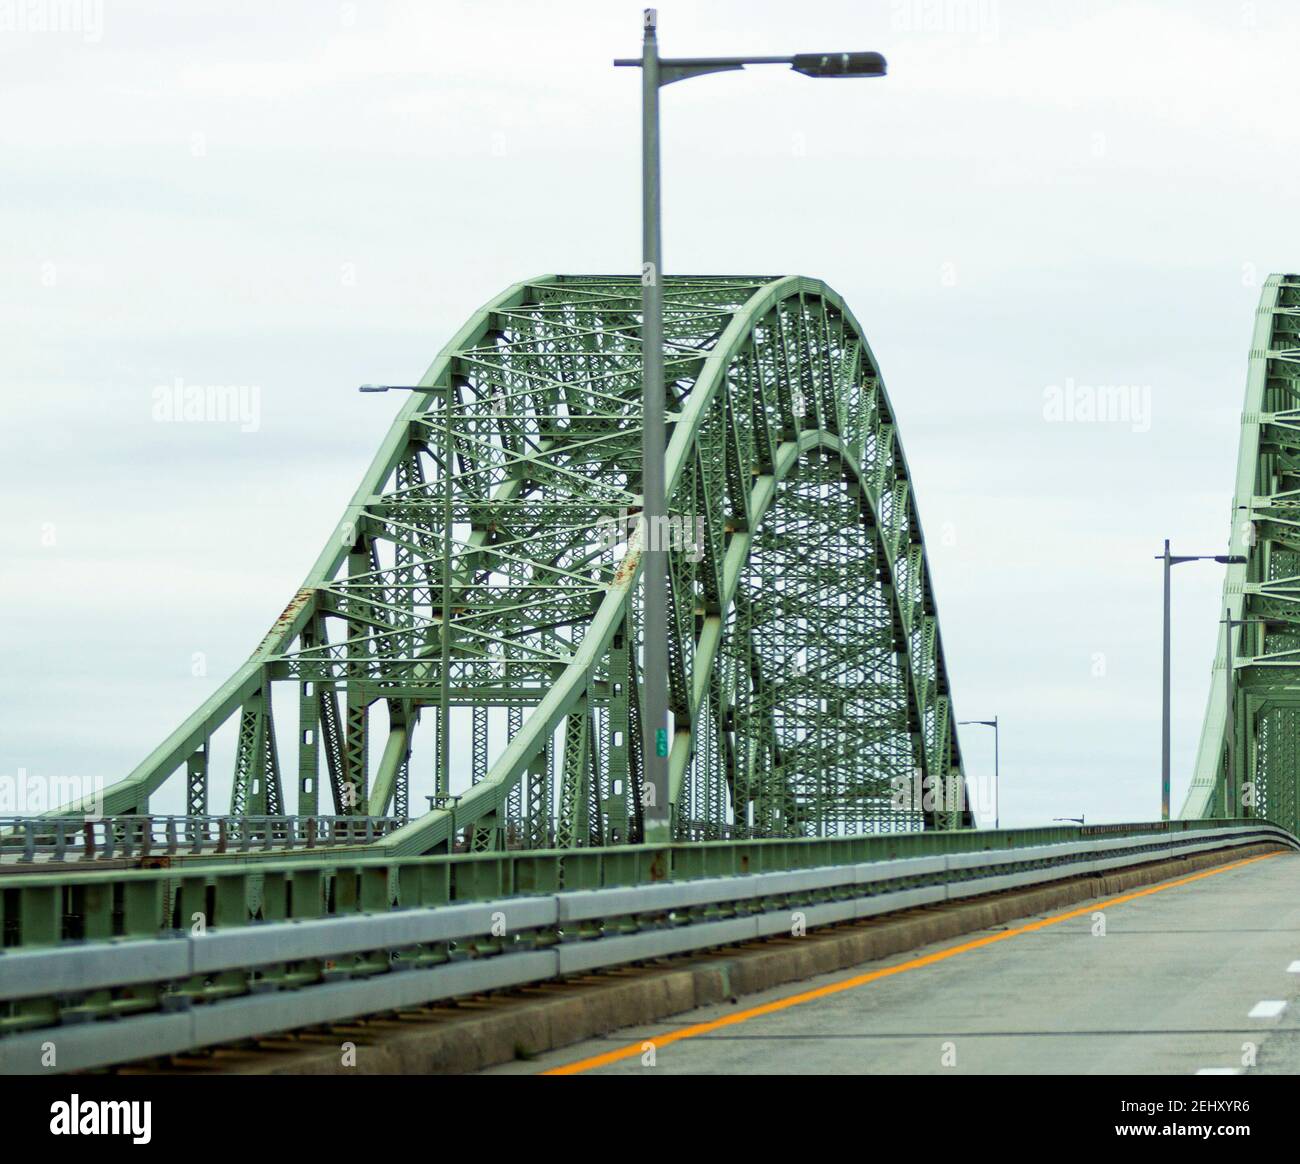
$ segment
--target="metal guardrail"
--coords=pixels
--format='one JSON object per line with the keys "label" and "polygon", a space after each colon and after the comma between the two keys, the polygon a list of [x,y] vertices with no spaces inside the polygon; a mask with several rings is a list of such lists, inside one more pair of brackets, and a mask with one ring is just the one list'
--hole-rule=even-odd
{"label": "metal guardrail", "polygon": [[[2,1073],[40,1072],[47,1043],[55,1044],[57,1070],[78,1070],[139,1059],[637,961],[791,932],[793,912],[806,928],[1206,851],[1269,841],[1300,848],[1293,834],[1265,822],[1185,822],[1196,827],[1128,826],[1122,831],[1045,843],[676,880],[664,877],[678,855],[689,865],[696,845],[624,848],[652,862],[612,874],[641,881],[404,908],[369,901],[360,883],[347,901],[333,894],[334,916],[213,927],[199,910],[200,923],[167,937],[140,936],[8,950],[0,956],[0,1056]],[[439,888],[424,877],[439,858],[368,863],[377,874],[407,877],[407,890]],[[209,900],[249,874],[239,870],[233,876],[217,872]],[[150,874],[133,871],[120,876],[146,885]],[[334,875],[358,883],[353,867]]]}
{"label": "metal guardrail", "polygon": [[92,818],[65,818],[0,816],[0,860],[26,865],[47,862],[119,860],[154,856],[205,855],[320,848],[371,843],[406,823],[398,818],[353,816],[262,816],[258,817],[134,815]]}
{"label": "metal guardrail", "polygon": [[0,880],[0,949],[54,945],[60,942],[170,936],[188,927],[197,912],[209,927],[227,927],[461,902],[574,889],[627,886],[948,854],[1023,850],[1029,846],[1067,843],[1092,837],[1149,834],[1176,836],[1185,831],[1258,825],[1260,820],[1213,820],[1074,827],[863,834],[826,838],[761,839],[549,850],[516,850],[423,857],[378,856],[364,845],[337,844],[326,849],[272,850],[236,847],[227,852],[175,857],[149,868],[50,868],[48,864],[0,865],[0,872],[22,874]]}

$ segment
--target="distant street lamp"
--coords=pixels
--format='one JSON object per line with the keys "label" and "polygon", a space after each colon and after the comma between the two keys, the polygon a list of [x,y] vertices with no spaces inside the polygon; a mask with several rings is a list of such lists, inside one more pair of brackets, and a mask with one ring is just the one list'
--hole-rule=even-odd
{"label": "distant street lamp", "polygon": [[1171,723],[1171,594],[1170,576],[1172,566],[1192,561],[1212,560],[1221,564],[1242,564],[1248,560],[1242,555],[1171,555],[1169,539],[1165,539],[1163,554],[1154,556],[1163,560],[1163,664],[1162,687],[1162,755],[1161,778],[1161,819],[1167,821],[1170,817]]}
{"label": "distant street lamp", "polygon": [[994,729],[995,753],[995,829],[1000,828],[1000,795],[999,772],[999,721],[997,716],[990,720],[978,720],[958,721],[958,725],[973,725],[988,726]]}
{"label": "distant street lamp", "polygon": [[667,84],[710,73],[742,69],[747,65],[785,64],[798,73],[815,78],[885,76],[886,59],[877,52],[804,53],[791,56],[660,58],[657,45],[655,9],[644,9],[642,56],[614,61],[615,66],[642,68],[642,201],[643,215],[642,314],[643,410],[642,477],[643,659],[643,775],[653,800],[643,806],[647,843],[670,841],[668,683],[667,550],[661,543],[666,526],[665,415],[663,352],[663,274],[661,256],[660,179],[658,89]]}

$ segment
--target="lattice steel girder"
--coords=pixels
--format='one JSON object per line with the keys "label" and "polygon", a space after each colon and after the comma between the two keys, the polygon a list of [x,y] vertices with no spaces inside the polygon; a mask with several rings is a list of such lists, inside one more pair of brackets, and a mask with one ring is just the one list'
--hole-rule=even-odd
{"label": "lattice steel girder", "polygon": [[1274,819],[1285,828],[1296,828],[1300,766],[1300,525],[1300,313],[1300,276],[1272,275],[1265,281],[1258,305],[1248,365],[1229,549],[1247,561],[1227,566],[1220,617],[1231,620],[1232,674],[1228,678],[1225,624],[1220,624],[1214,674],[1193,780],[1181,813],[1184,818],[1224,815],[1237,810]]}
{"label": "lattice steel girder", "polygon": [[[640,836],[638,655],[640,555],[640,285],[634,277],[546,277],[511,287],[465,325],[412,392],[325,551],[251,659],[137,770],[106,793],[106,811],[122,811],[153,792],[239,708],[258,708],[271,682],[300,683],[299,774],[306,790],[323,750],[342,811],[381,808],[406,788],[420,707],[446,706],[454,754],[465,741],[465,786],[450,787],[457,756],[433,784],[452,798],[378,843],[395,854],[512,843],[580,845]],[[962,774],[919,516],[888,399],[862,331],[837,295],[815,279],[694,277],[667,280],[665,298],[670,571],[671,804],[679,837],[791,835],[970,825],[965,805],[898,807],[896,788]],[[369,789],[366,736],[384,730],[371,706],[387,702],[388,734]],[[275,771],[271,717],[246,715],[250,731],[264,726],[259,762]]]}

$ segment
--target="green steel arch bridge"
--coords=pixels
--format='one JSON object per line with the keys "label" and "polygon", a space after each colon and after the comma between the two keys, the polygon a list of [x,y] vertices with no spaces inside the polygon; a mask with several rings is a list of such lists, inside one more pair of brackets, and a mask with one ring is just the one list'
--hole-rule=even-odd
{"label": "green steel arch bridge", "polygon": [[[864,333],[843,300],[820,281],[801,277],[678,277],[664,283],[669,520],[656,532],[641,523],[641,282],[633,276],[545,276],[512,286],[470,317],[413,389],[313,568],[249,659],[125,779],[53,814],[0,820],[0,1072],[36,1072],[56,1030],[60,1070],[95,1069],[789,933],[792,917],[827,926],[1054,883],[1101,885],[1097,877],[1280,847],[1296,849],[1300,712],[1300,276],[1266,280],[1250,355],[1233,521],[1222,640],[1195,775],[1180,820],[1008,830],[975,828],[916,498],[889,398]],[[670,841],[645,836],[639,566],[648,536],[669,543]],[[150,812],[169,797],[183,813]]]}
{"label": "green steel arch bridge", "polygon": [[[187,817],[208,814],[216,734],[228,729],[229,817],[318,816],[323,784],[333,816],[386,820],[375,848],[397,854],[599,845],[642,840],[641,730],[638,695],[641,419],[639,278],[548,276],[512,286],[471,317],[419,382],[306,580],[246,664],[133,772],[103,794],[106,815],[140,815],[167,781],[185,781]],[[914,491],[886,390],[862,330],[837,294],[809,278],[680,277],[666,281],[664,348],[669,389],[667,466],[671,589],[669,683],[673,731],[669,756],[673,834],[681,839],[815,836],[971,825],[939,627]],[[278,731],[273,709],[283,688],[297,711],[296,729]],[[422,728],[433,742],[431,766],[412,769],[414,738]],[[410,813],[412,793],[430,798],[430,811]]]}
{"label": "green steel arch bridge", "polygon": [[1245,560],[1228,566],[1223,590],[1220,644],[1192,782],[1181,815],[1188,819],[1257,814],[1297,832],[1300,728],[1300,276],[1276,274],[1265,280],[1257,309],[1249,357],[1230,534],[1230,553]]}

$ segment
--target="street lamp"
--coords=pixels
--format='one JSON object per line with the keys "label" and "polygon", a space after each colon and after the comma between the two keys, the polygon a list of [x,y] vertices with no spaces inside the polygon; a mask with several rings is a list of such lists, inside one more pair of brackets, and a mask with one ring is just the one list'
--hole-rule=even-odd
{"label": "street lamp", "polygon": [[642,57],[614,60],[614,66],[642,68],[642,337],[643,387],[642,496],[643,621],[644,647],[642,666],[644,724],[651,746],[644,747],[643,772],[650,799],[644,806],[645,841],[662,843],[671,839],[668,776],[668,696],[667,550],[663,543],[667,525],[665,477],[665,406],[663,376],[663,303],[661,241],[658,89],[664,85],[703,74],[741,69],[747,65],[788,64],[792,70],[813,78],[885,76],[886,60],[876,52],[806,53],[792,56],[661,58],[658,53],[656,9],[645,9]]}
{"label": "street lamp", "polygon": [[1210,560],[1223,564],[1242,564],[1248,560],[1242,555],[1171,555],[1169,539],[1165,539],[1163,554],[1154,556],[1163,561],[1163,663],[1162,686],[1162,722],[1161,819],[1167,821],[1170,816],[1171,724],[1171,596],[1170,573],[1173,566],[1192,561]]}
{"label": "street lamp", "polygon": [[995,744],[995,830],[1000,827],[1000,795],[999,772],[999,721],[997,716],[990,720],[978,720],[958,721],[958,725],[974,725],[993,727]]}

